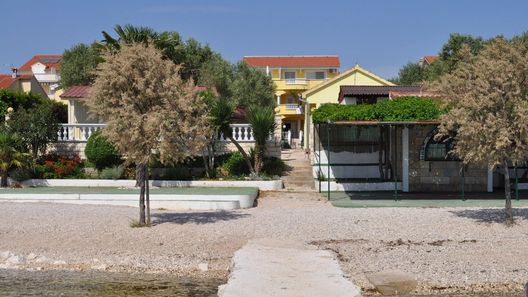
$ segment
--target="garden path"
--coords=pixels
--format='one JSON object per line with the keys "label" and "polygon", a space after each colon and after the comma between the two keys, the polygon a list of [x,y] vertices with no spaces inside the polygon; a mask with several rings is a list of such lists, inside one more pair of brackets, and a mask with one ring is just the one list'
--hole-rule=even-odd
{"label": "garden path", "polygon": [[310,192],[315,191],[314,181],[312,173],[312,168],[311,163],[308,156],[303,149],[290,149],[282,151],[282,159],[286,164],[289,168],[288,172],[283,177],[284,186],[287,191],[301,191],[299,192],[308,191]]}

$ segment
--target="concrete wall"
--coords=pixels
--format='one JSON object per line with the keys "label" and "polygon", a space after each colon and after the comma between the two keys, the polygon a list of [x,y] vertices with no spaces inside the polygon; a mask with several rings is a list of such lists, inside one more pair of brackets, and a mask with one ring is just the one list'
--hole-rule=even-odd
{"label": "concrete wall", "polygon": [[[461,162],[455,161],[424,161],[420,160],[420,153],[421,147],[427,134],[437,126],[432,125],[425,126],[414,126],[410,128],[409,143],[409,184],[411,192],[429,191],[434,192],[446,192],[461,191],[462,179],[460,174]],[[485,192],[487,189],[487,167],[482,165],[474,164],[470,164],[465,167],[464,174],[464,190],[470,192]]]}

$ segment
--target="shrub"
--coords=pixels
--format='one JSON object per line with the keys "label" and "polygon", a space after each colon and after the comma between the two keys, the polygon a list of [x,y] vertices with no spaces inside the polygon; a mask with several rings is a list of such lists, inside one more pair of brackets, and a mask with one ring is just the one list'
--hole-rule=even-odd
{"label": "shrub", "polygon": [[115,180],[119,179],[123,176],[124,172],[124,168],[121,166],[112,166],[114,167],[106,168],[102,169],[100,173],[99,174],[99,178],[104,179],[111,179]]}
{"label": "shrub", "polygon": [[86,146],[85,150],[85,154],[89,162],[91,162],[98,170],[102,170],[103,168],[115,166],[121,164],[122,162],[121,158],[116,149],[114,145],[111,143],[102,135],[100,130],[92,134],[88,140]]}
{"label": "shrub", "polygon": [[446,112],[437,100],[412,96],[408,96],[397,99],[381,101],[375,104],[346,105],[334,104],[324,104],[312,113],[314,122],[323,123],[331,120],[331,122],[344,120],[355,121],[367,120],[388,121],[403,121],[426,120],[434,120],[439,119],[441,114]]}
{"label": "shrub", "polygon": [[5,114],[10,106],[16,111],[20,109],[30,109],[42,104],[48,101],[48,99],[34,93],[17,92],[10,90],[0,90],[0,114],[1,120],[3,123]]}
{"label": "shrub", "polygon": [[34,177],[34,173],[31,169],[23,168],[16,168],[9,172],[9,177],[18,182],[19,182],[31,179]]}
{"label": "shrub", "polygon": [[37,165],[35,168],[35,172],[39,175],[39,178],[53,179],[60,178],[81,178],[84,176],[82,170],[82,164],[81,160],[78,155],[74,155],[71,157],[63,156],[59,156],[57,160],[48,160],[44,161],[44,164]]}
{"label": "shrub", "polygon": [[57,139],[57,133],[59,126],[57,119],[54,114],[54,105],[47,103],[28,109],[21,108],[17,110],[11,115],[8,126],[8,130],[10,133],[17,134],[21,139],[22,144],[33,156],[33,158],[37,158],[38,155],[45,153],[49,144],[55,142]]}
{"label": "shrub", "polygon": [[192,180],[192,174],[190,168],[180,167],[177,167],[173,168],[166,168],[160,169],[161,171],[160,172],[155,174],[153,172],[152,176],[152,179],[163,180]]}
{"label": "shrub", "polygon": [[266,157],[264,160],[263,166],[262,170],[265,175],[270,176],[282,176],[283,172],[287,170],[289,168],[288,167],[282,159],[274,157]]}
{"label": "shrub", "polygon": [[236,176],[246,175],[249,174],[249,169],[245,161],[245,160],[240,152],[234,152],[224,161],[220,167],[221,175]]}

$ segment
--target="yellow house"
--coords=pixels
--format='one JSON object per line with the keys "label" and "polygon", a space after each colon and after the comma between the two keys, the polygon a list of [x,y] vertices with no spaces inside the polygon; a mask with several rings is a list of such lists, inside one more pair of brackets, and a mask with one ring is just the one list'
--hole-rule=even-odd
{"label": "yellow house", "polygon": [[248,65],[259,68],[271,77],[276,87],[277,112],[281,116],[282,124],[283,138],[291,144],[296,145],[300,145],[305,118],[304,104],[299,100],[300,94],[338,76],[339,72],[340,62],[338,56],[246,56],[243,59]]}
{"label": "yellow house", "polygon": [[366,70],[358,65],[348,70],[302,93],[302,99],[305,105],[304,124],[304,147],[308,148],[310,143],[311,131],[312,127],[311,126],[311,112],[322,104],[329,103],[339,103],[338,100],[340,91],[340,87],[345,85],[350,86],[394,86],[395,84],[380,77]]}

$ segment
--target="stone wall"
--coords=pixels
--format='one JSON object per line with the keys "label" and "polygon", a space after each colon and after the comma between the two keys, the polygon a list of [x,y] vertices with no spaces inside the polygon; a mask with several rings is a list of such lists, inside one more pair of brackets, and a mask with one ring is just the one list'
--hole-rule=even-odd
{"label": "stone wall", "polygon": [[50,145],[48,151],[51,152],[56,152],[57,154],[71,156],[74,154],[78,154],[82,160],[86,158],[84,152],[86,146],[86,142],[59,142]]}
{"label": "stone wall", "polygon": [[[413,126],[409,128],[409,186],[411,192],[454,192],[461,191],[461,187],[462,179],[460,171],[462,164],[458,161],[424,161],[420,160],[420,151],[427,134],[437,126],[432,125],[427,125],[423,126]],[[468,164],[464,169],[464,190],[470,192],[485,192],[487,189],[487,168],[483,166]]]}

